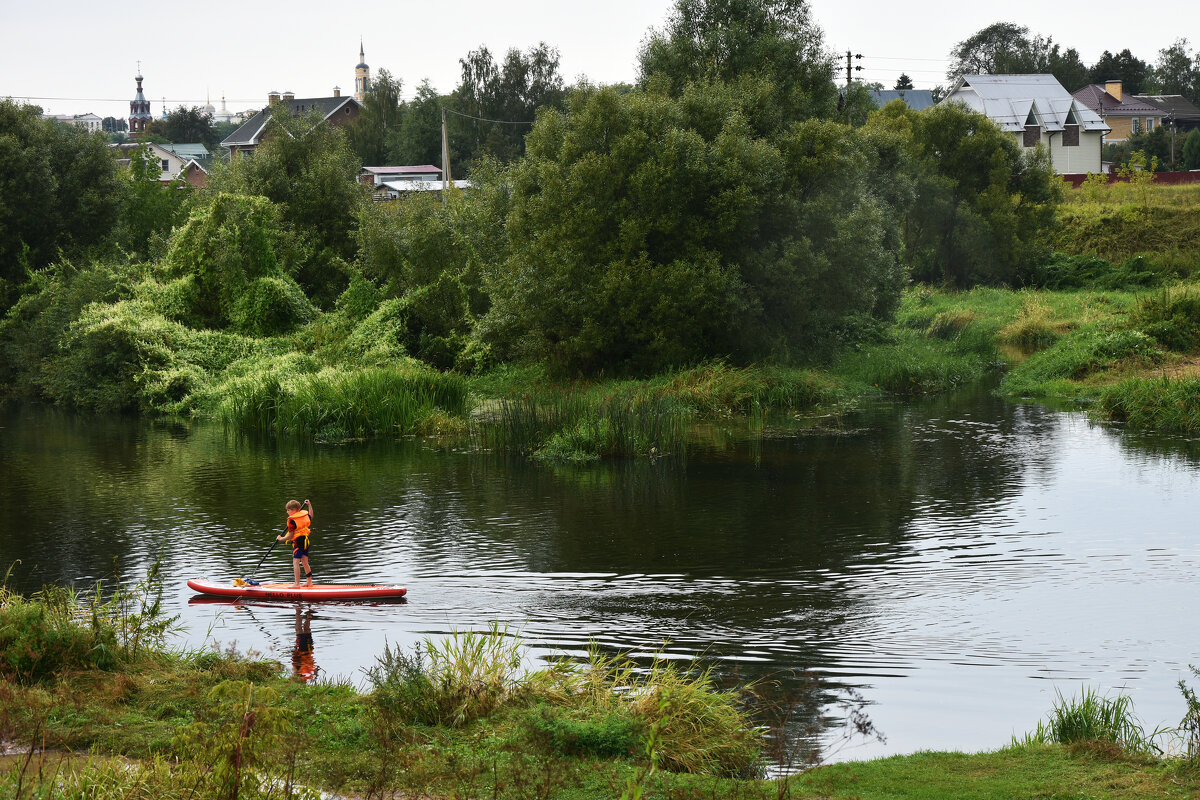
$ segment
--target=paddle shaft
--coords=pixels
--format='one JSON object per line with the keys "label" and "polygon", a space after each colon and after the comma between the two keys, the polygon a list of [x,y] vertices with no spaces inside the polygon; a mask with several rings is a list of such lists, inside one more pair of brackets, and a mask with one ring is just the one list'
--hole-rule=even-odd
{"label": "paddle shaft", "polygon": [[257,573],[262,564],[270,554],[278,543],[278,539],[274,540],[269,549],[260,560],[253,573],[255,576]]}

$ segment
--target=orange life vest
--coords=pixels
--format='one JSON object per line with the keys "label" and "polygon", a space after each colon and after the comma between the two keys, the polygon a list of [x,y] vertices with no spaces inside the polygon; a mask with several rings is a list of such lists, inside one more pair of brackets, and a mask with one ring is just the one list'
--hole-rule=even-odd
{"label": "orange life vest", "polygon": [[[311,518],[309,514],[306,510],[302,509],[288,515],[287,520],[295,525],[293,542],[303,537],[304,541],[303,546],[308,548],[309,545]],[[289,525],[289,533],[292,532]]]}

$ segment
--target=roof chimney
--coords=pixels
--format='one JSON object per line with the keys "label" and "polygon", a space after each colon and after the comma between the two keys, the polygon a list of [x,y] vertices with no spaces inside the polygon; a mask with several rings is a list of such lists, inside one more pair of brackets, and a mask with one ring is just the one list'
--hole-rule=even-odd
{"label": "roof chimney", "polygon": [[1122,100],[1122,80],[1110,80],[1105,82],[1105,89],[1107,93],[1111,95],[1119,102]]}
{"label": "roof chimney", "polygon": [[273,90],[268,93],[268,104],[273,105],[280,101],[280,95],[278,91]]}
{"label": "roof chimney", "polygon": [[340,97],[340,87],[336,86],[333,89],[333,97]]}
{"label": "roof chimney", "polygon": [[285,101],[290,102],[294,100],[294,93],[290,91],[284,91],[282,94],[282,99]]}

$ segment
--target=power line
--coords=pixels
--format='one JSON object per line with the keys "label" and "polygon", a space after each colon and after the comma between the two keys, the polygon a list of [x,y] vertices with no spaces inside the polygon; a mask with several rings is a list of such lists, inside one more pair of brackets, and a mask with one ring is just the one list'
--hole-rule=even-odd
{"label": "power line", "polygon": [[525,125],[533,125],[536,121],[516,121],[492,119],[479,117],[463,113],[447,107],[443,107],[443,111],[462,117],[478,121],[500,124]]}

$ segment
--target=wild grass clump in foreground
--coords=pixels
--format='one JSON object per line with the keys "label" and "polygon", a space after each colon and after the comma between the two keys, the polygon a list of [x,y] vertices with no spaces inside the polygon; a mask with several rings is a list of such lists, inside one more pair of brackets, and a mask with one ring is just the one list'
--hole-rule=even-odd
{"label": "wild grass clump in foreground", "polygon": [[[651,729],[656,733],[655,763],[671,771],[718,775],[742,775],[750,772],[761,749],[761,735],[744,709],[739,692],[718,689],[710,669],[684,668],[659,657],[644,667],[625,657],[604,655],[594,648],[583,663],[560,661],[538,672],[521,670],[520,644],[495,624],[487,633],[461,632],[440,643],[428,640],[410,654],[388,647],[368,674],[373,689],[371,699],[386,727],[401,724],[460,727],[502,711],[512,716],[528,739],[551,753],[632,756],[641,750]],[[384,738],[395,738],[395,730],[386,730]]]}
{"label": "wild grass clump in foreground", "polygon": [[1065,698],[1059,693],[1046,722],[1039,721],[1036,729],[1021,741],[1014,740],[1014,744],[1063,744],[1094,743],[1111,746],[1128,753],[1147,756],[1160,756],[1164,752],[1159,742],[1168,731],[1162,728],[1147,732],[1134,713],[1131,699],[1126,695],[1120,694],[1112,698],[1100,695],[1095,689],[1085,687],[1078,698]]}

